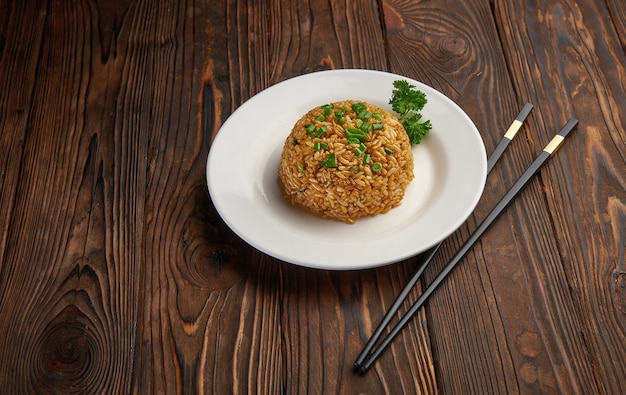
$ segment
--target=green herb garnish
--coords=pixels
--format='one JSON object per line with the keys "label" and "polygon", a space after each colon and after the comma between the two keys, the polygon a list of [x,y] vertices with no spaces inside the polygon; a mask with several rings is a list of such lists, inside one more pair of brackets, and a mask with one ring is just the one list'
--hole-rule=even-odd
{"label": "green herb garnish", "polygon": [[314,151],[318,151],[322,149],[324,149],[328,150],[328,148],[329,148],[327,144],[323,142],[315,142],[313,147],[314,149]]}
{"label": "green herb garnish", "polygon": [[324,116],[326,117],[332,114],[333,110],[333,108],[331,104],[326,104],[321,106],[322,110],[323,108]]}
{"label": "green herb garnish", "polygon": [[392,107],[393,111],[399,114],[399,120],[404,127],[410,140],[411,144],[419,144],[424,136],[431,130],[432,126],[429,120],[420,123],[422,116],[420,112],[427,102],[426,95],[420,91],[413,85],[409,84],[406,80],[398,80],[393,82],[394,88],[392,92],[392,97],[389,102]]}
{"label": "green herb garnish", "polygon": [[349,127],[347,128],[346,129],[346,135],[347,139],[357,139],[361,142],[365,142],[366,140],[366,135],[364,131],[360,129]]}
{"label": "green herb garnish", "polygon": [[372,113],[366,110],[363,110],[365,111],[361,111],[358,115],[358,118],[364,121],[370,120],[368,119],[371,118],[372,114]]}
{"label": "green herb garnish", "polygon": [[367,148],[362,142],[357,149],[355,150],[355,154],[358,158],[359,157],[364,154]]}
{"label": "green herb garnish", "polygon": [[327,128],[323,126],[320,126],[316,131],[314,135],[314,137],[318,137],[318,138],[326,134],[327,132]]}
{"label": "green herb garnish", "polygon": [[357,114],[362,113],[360,112],[365,111],[367,110],[367,106],[363,103],[359,102],[352,104],[351,109]]}
{"label": "green herb garnish", "polygon": [[326,155],[325,161],[320,162],[317,164],[321,167],[337,168],[337,163],[336,156],[334,153],[330,153]]}

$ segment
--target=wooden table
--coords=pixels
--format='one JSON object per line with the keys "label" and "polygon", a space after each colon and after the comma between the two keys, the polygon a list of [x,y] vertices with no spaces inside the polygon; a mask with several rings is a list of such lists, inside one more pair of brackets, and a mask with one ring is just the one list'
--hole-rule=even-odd
{"label": "wooden table", "polygon": [[[622,0],[264,1],[1,0],[0,5],[0,383],[0,393],[282,393],[293,394],[530,393],[626,394],[626,5]],[[511,184],[571,116],[580,120],[577,130],[479,242],[367,374],[354,374],[351,364],[415,268],[416,258],[370,270],[328,271],[303,268],[270,257],[241,242],[214,211],[207,189],[204,170],[211,142],[228,116],[251,96],[280,81],[317,70],[359,68],[389,71],[431,84],[461,106],[475,122],[490,153],[525,101],[536,106],[521,132],[488,179],[482,200],[467,222],[447,240],[410,300],[429,282]]]}

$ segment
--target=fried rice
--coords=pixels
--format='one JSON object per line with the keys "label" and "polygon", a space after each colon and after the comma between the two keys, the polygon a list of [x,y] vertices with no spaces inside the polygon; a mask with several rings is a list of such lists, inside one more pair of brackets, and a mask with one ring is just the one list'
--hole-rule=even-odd
{"label": "fried rice", "polygon": [[301,207],[319,216],[353,224],[358,218],[385,213],[401,204],[407,187],[414,177],[413,170],[413,155],[408,137],[403,127],[396,117],[385,110],[364,102],[345,100],[313,108],[296,122],[284,145],[278,170],[279,180],[284,197],[295,206]]}

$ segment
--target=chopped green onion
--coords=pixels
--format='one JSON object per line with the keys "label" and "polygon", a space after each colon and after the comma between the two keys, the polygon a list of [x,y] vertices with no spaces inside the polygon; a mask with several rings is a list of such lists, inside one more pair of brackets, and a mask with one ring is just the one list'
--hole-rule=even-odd
{"label": "chopped green onion", "polygon": [[365,154],[363,158],[363,164],[369,164],[371,156],[369,155],[371,154]]}
{"label": "chopped green onion", "polygon": [[386,147],[384,149],[385,153],[389,155],[393,154],[394,151]]}
{"label": "chopped green onion", "polygon": [[325,118],[324,115],[321,114],[316,116],[313,118],[317,121],[324,121]]}
{"label": "chopped green onion", "polygon": [[365,132],[369,132],[372,128],[372,125],[366,122],[363,122],[360,126],[359,128]]}
{"label": "chopped green onion", "polygon": [[373,123],[372,126],[373,130],[380,130],[384,129],[384,123]]}
{"label": "chopped green onion", "polygon": [[330,153],[326,155],[325,161],[322,161],[317,164],[321,167],[337,168],[337,163],[336,156],[334,153]]}
{"label": "chopped green onion", "polygon": [[358,115],[358,118],[364,121],[367,121],[372,115],[372,113],[366,110],[363,110],[365,111],[361,111]]}
{"label": "chopped green onion", "polygon": [[360,144],[360,140],[357,138],[352,137],[347,139],[347,144],[351,145],[352,144],[356,144],[356,145]]}
{"label": "chopped green onion", "polygon": [[327,144],[323,142],[315,142],[313,147],[314,149],[314,151],[318,151],[321,149],[327,149],[329,148]]}
{"label": "chopped green onion", "polygon": [[353,103],[351,107],[354,112],[358,114],[367,109],[366,105],[362,103],[358,102],[359,103]]}
{"label": "chopped green onion", "polygon": [[322,126],[318,128],[314,135],[316,137],[320,137],[327,133],[327,128],[323,126]]}
{"label": "chopped green onion", "polygon": [[371,167],[372,171],[376,172],[380,172],[382,169],[382,164],[380,162],[376,162],[371,165]]}
{"label": "chopped green onion", "polygon": [[358,173],[360,171],[360,167],[357,165],[355,165],[350,167],[350,171],[353,173]]}
{"label": "chopped green onion", "polygon": [[337,163],[336,156],[334,153],[331,153],[327,154],[324,164],[327,167],[333,167],[331,168],[337,167]]}
{"label": "chopped green onion", "polygon": [[305,128],[306,131],[309,135],[315,131],[315,125],[311,124],[307,124]]}
{"label": "chopped green onion", "polygon": [[292,145],[294,146],[298,145],[298,140],[294,138],[292,140]]}
{"label": "chopped green onion", "polygon": [[366,151],[366,147],[362,142],[356,150],[355,149],[355,154],[359,157]]}
{"label": "chopped green onion", "polygon": [[345,121],[343,118],[345,116],[346,112],[347,111],[345,107],[342,108],[334,112],[334,114],[336,118],[338,123],[342,125],[346,122]]}
{"label": "chopped green onion", "polygon": [[305,169],[304,165],[300,164],[298,164],[297,167],[299,172],[302,173],[303,173]]}
{"label": "chopped green onion", "polygon": [[355,121],[355,123],[357,127],[357,128],[361,128],[359,127],[363,124],[363,120],[357,118]]}
{"label": "chopped green onion", "polygon": [[355,138],[359,140],[361,142],[365,142],[366,140],[366,136],[364,131],[360,129],[349,127],[347,128],[346,129],[346,136],[348,139]]}
{"label": "chopped green onion", "polygon": [[332,109],[332,105],[330,104],[325,104],[327,105],[322,105],[321,108],[322,108],[324,112],[324,116],[326,117],[332,114],[333,110]]}
{"label": "chopped green onion", "polygon": [[376,119],[378,120],[382,119],[382,114],[379,112],[375,112],[371,115]]}

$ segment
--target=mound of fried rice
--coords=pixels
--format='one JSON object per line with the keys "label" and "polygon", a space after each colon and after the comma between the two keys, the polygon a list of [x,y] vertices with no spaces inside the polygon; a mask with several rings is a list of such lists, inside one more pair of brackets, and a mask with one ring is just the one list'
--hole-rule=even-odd
{"label": "mound of fried rice", "polygon": [[[384,213],[401,204],[406,188],[414,177],[411,145],[403,127],[395,116],[382,109],[367,103],[348,100],[314,108],[296,122],[284,145],[278,170],[279,180],[284,196],[293,205],[301,207],[319,216],[353,224],[358,218]],[[377,125],[365,133],[364,141],[357,144],[354,139],[348,140],[352,128],[362,129],[363,122]],[[357,106],[358,114],[352,108],[357,102]],[[364,120],[369,112],[372,116]],[[367,112],[361,111],[364,105]]]}

